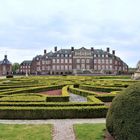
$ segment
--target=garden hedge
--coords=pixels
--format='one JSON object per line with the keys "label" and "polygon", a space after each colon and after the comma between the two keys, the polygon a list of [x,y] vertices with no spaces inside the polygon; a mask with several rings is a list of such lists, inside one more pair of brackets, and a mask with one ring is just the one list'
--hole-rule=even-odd
{"label": "garden hedge", "polygon": [[106,125],[108,130],[111,134],[116,140],[140,140],[140,81],[139,83],[135,83],[135,84],[130,86],[125,90],[123,91],[114,98],[111,106],[108,112],[106,122],[107,122]]}
{"label": "garden hedge", "polygon": [[104,118],[106,115],[108,108],[109,107],[103,106],[95,106],[93,107],[9,107],[0,107],[0,119],[53,119],[76,118]]}

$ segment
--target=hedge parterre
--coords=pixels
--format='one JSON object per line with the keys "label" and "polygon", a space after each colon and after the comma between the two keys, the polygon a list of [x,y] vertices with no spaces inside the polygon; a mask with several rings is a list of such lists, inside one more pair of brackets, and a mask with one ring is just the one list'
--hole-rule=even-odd
{"label": "hedge parterre", "polygon": [[[125,89],[128,86],[137,81],[130,81],[129,77],[119,76],[120,77],[114,76],[36,76],[32,77],[25,77],[6,79],[0,79],[0,118],[5,119],[32,119],[65,118],[86,118],[105,117],[109,106],[105,106],[104,102],[111,102],[114,97],[118,94],[121,94],[121,90]],[[70,98],[71,94],[69,93],[77,94],[86,98],[87,98],[87,102],[70,102]],[[62,93],[61,95],[52,95],[40,94],[40,92],[55,90],[61,89]],[[98,94],[98,92],[108,92],[103,94]]]}

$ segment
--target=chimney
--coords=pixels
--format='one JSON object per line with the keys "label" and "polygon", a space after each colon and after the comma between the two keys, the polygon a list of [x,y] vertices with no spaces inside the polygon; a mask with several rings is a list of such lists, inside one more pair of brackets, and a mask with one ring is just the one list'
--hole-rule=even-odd
{"label": "chimney", "polygon": [[74,51],[74,47],[71,47],[71,51]]}
{"label": "chimney", "polygon": [[94,49],[95,48],[91,47],[91,51],[94,51]]}
{"label": "chimney", "polygon": [[47,52],[47,51],[45,48],[44,52],[44,56]]}
{"label": "chimney", "polygon": [[115,50],[112,50],[112,54],[115,55]]}
{"label": "chimney", "polygon": [[7,59],[7,55],[6,56],[5,54],[4,59]]}
{"label": "chimney", "polygon": [[110,48],[107,48],[107,52],[109,53],[110,52]]}
{"label": "chimney", "polygon": [[55,46],[54,49],[55,53],[57,50],[57,46]]}

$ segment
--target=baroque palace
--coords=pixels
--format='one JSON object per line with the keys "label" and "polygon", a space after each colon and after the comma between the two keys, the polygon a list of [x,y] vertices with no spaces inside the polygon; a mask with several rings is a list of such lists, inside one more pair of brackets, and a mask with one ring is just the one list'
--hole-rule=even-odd
{"label": "baroque palace", "polygon": [[128,65],[115,55],[115,51],[114,49],[111,53],[109,48],[108,47],[105,51],[101,49],[94,49],[92,46],[91,49],[87,49],[84,47],[77,49],[73,47],[70,48],[72,49],[63,49],[57,50],[57,47],[54,47],[54,52],[47,52],[47,50],[44,50],[44,54],[42,55],[38,55],[34,57],[32,61],[23,61],[20,65],[19,73],[24,74],[39,74],[43,75],[48,74],[52,75],[55,74],[78,74],[86,73],[90,74],[95,73],[114,74],[119,74],[123,73],[124,74],[128,72]]}

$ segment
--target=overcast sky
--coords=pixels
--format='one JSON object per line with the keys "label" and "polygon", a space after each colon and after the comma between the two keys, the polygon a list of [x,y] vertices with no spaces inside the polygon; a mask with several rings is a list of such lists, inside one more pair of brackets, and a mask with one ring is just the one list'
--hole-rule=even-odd
{"label": "overcast sky", "polygon": [[46,49],[49,51],[54,50],[54,46],[58,46],[59,49],[64,48],[71,48],[73,45],[75,48],[86,47],[88,48],[93,47],[96,49],[101,49],[106,50],[106,47],[110,47],[111,50],[116,50],[116,55],[122,58],[130,67],[134,67],[140,59],[140,0],[0,0],[0,60],[3,59],[4,54],[7,54],[9,59],[12,63],[17,62],[21,62],[24,60],[30,60],[38,54],[43,54],[43,50]]}

